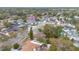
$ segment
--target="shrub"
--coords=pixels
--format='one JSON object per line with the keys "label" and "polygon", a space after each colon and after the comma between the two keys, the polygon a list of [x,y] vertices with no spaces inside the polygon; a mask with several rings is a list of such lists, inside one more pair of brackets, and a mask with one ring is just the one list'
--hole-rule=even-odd
{"label": "shrub", "polygon": [[11,49],[11,47],[7,46],[6,46],[2,48],[2,51],[10,51]]}
{"label": "shrub", "polygon": [[8,40],[10,38],[4,35],[2,36],[0,36],[0,42],[3,42]]}
{"label": "shrub", "polygon": [[13,46],[14,49],[18,49],[19,48],[19,44],[15,43]]}

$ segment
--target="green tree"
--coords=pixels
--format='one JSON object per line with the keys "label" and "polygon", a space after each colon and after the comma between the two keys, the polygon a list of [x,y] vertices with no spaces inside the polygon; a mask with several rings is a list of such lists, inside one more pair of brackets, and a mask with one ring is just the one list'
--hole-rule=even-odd
{"label": "green tree", "polygon": [[44,26],[44,27],[43,31],[47,38],[55,37],[56,38],[60,36],[62,31],[62,27],[60,26],[55,27],[51,25],[47,24]]}
{"label": "green tree", "polygon": [[54,33],[55,32],[54,36],[55,34],[55,37],[57,37],[61,36],[62,28],[61,26],[57,26],[55,29]]}
{"label": "green tree", "polygon": [[19,48],[19,44],[17,43],[16,42],[13,46],[14,49],[18,49]]}
{"label": "green tree", "polygon": [[32,26],[30,29],[29,36],[32,41],[33,39],[33,33]]}
{"label": "green tree", "polygon": [[43,31],[47,38],[53,37],[53,33],[55,33],[53,31],[54,27],[50,26],[52,25],[46,24],[44,27]]}
{"label": "green tree", "polygon": [[52,51],[57,51],[57,48],[55,44],[51,45],[51,46],[49,50]]}
{"label": "green tree", "polygon": [[4,21],[4,24],[6,28],[10,27],[11,25],[11,23],[7,21]]}

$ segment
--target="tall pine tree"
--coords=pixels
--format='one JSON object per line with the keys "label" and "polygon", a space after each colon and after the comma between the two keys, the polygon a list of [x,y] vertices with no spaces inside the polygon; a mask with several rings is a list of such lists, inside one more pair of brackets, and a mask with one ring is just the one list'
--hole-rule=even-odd
{"label": "tall pine tree", "polygon": [[30,29],[29,36],[32,41],[33,39],[33,35],[32,26]]}

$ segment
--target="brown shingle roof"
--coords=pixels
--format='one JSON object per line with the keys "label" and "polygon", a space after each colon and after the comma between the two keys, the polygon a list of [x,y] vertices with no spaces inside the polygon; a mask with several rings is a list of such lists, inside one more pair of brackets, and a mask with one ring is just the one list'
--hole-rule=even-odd
{"label": "brown shingle roof", "polygon": [[39,45],[35,44],[30,41],[32,40],[27,40],[24,44],[24,45],[21,50],[24,51],[34,51],[32,50],[41,46]]}

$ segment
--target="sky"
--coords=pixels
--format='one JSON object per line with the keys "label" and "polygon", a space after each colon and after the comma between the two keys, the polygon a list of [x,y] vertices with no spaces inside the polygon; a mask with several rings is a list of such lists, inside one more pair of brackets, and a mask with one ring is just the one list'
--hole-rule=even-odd
{"label": "sky", "polygon": [[79,6],[78,3],[79,5],[79,0],[0,0],[0,7],[6,7],[4,6],[9,7],[50,7],[48,6],[53,7],[78,7]]}

